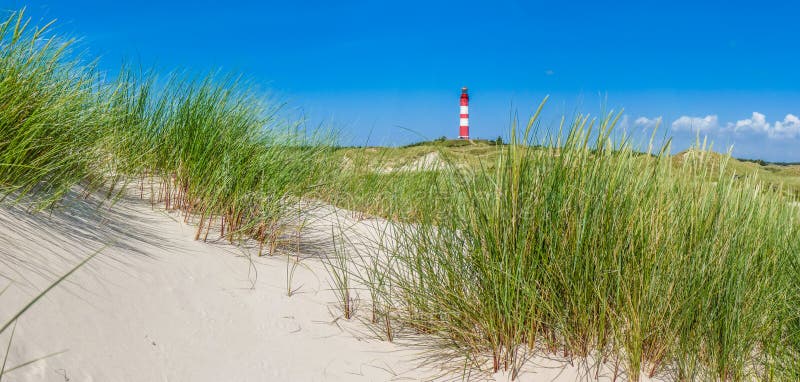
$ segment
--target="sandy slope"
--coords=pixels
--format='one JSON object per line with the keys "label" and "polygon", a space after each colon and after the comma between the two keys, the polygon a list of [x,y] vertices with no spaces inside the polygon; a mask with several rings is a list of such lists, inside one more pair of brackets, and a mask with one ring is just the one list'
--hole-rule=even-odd
{"label": "sandy slope", "polygon": [[[414,355],[386,342],[358,340],[353,334],[355,323],[338,323],[328,284],[317,261],[306,261],[294,271],[293,288],[299,288],[291,298],[286,296],[286,257],[251,258],[239,248],[223,244],[212,245],[193,241],[194,230],[171,216],[151,210],[147,204],[124,201],[110,209],[94,210],[87,205],[75,204],[50,216],[27,214],[18,210],[4,210],[0,213],[2,265],[2,272],[18,281],[2,296],[2,317],[8,317],[13,309],[46,284],[54,275],[64,271],[83,257],[111,242],[111,247],[72,277],[69,284],[54,291],[19,320],[9,366],[68,348],[69,351],[8,374],[8,380],[87,381],[145,381],[388,380],[415,367],[403,361]],[[16,275],[10,269],[24,269]],[[8,265],[12,257],[20,260]]]}
{"label": "sandy slope", "polygon": [[[18,209],[0,208],[0,273],[14,283],[0,298],[0,319],[4,320],[53,279],[92,252],[107,246],[100,255],[52,292],[19,320],[8,363],[9,367],[59,351],[66,351],[9,373],[4,380],[13,381],[349,381],[423,380],[436,376],[460,380],[459,373],[444,374],[440,368],[419,367],[421,359],[430,357],[410,346],[376,340],[363,322],[341,319],[322,264],[314,255],[331,249],[324,238],[333,225],[325,212],[315,224],[317,230],[304,236],[302,248],[304,258],[292,276],[293,297],[287,295],[287,256],[255,257],[256,250],[223,244],[194,241],[194,228],[175,216],[152,210],[148,203],[133,199],[119,201],[113,208],[71,198],[66,207],[51,214],[30,214]],[[539,359],[532,362],[523,380],[575,380],[583,374],[578,367],[565,367],[562,362]],[[350,221],[346,224],[365,231],[364,223]],[[443,366],[458,368],[458,363]]]}

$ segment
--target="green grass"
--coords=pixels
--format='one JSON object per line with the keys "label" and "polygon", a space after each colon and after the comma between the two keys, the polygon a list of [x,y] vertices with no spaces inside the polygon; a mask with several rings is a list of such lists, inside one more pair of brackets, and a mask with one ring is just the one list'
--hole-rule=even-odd
{"label": "green grass", "polygon": [[[138,194],[169,209],[182,211],[186,217],[199,222],[197,236],[215,224],[229,241],[256,239],[263,245],[278,238],[282,230],[301,224],[297,222],[297,200],[324,181],[330,161],[329,148],[321,143],[330,134],[305,132],[303,126],[281,120],[277,104],[267,99],[256,89],[233,77],[210,75],[205,77],[173,76],[162,84],[153,73],[136,74],[124,68],[119,78],[108,82],[71,50],[73,43],[49,32],[49,24],[40,28],[31,27],[22,10],[11,14],[0,25],[0,202],[7,204],[25,203],[33,210],[57,207],[71,189],[80,189],[86,194],[102,190],[110,200],[137,187]],[[53,288],[92,258],[94,253],[57,280],[3,324],[0,333],[12,329],[18,318]],[[3,359],[0,376],[36,360],[9,368]],[[9,356],[10,340],[4,357]]]}
{"label": "green grass", "polygon": [[[75,186],[94,193],[102,188],[109,198],[131,191],[198,224],[195,238],[206,238],[212,227],[231,243],[251,238],[272,249],[284,230],[296,228],[302,199],[318,198],[364,214],[387,217],[396,224],[381,244],[392,256],[346,265],[342,256],[329,263],[348,316],[352,311],[351,280],[364,279],[371,288],[372,321],[389,340],[407,327],[430,336],[480,369],[488,357],[490,371],[519,369],[525,352],[557,354],[568,359],[590,357],[619,365],[629,378],[672,372],[675,379],[734,380],[754,379],[795,380],[800,374],[800,229],[796,195],[800,185],[799,168],[743,162],[701,149],[670,157],[668,146],[643,154],[613,134],[615,114],[594,120],[579,116],[556,134],[542,135],[535,116],[524,129],[511,128],[511,143],[440,141],[401,148],[332,148],[330,133],[306,133],[302,125],[281,119],[280,106],[241,78],[217,74],[160,76],[123,69],[119,78],[103,83],[93,68],[70,52],[71,42],[48,33],[47,28],[31,29],[20,11],[0,25],[0,192],[7,202],[32,201],[34,207],[53,207]],[[443,168],[416,171],[411,165],[435,152]]]}
{"label": "green grass", "polygon": [[152,91],[154,80],[146,75],[138,78],[129,74],[113,93],[113,103],[118,115],[122,116],[114,127],[109,150],[117,163],[115,173],[129,180],[138,180],[140,188],[155,187],[150,194],[154,202],[162,202],[166,208],[182,211],[186,217],[199,216],[197,238],[214,223],[219,224],[221,234],[231,240],[253,237],[263,243],[280,230],[284,219],[295,212],[294,206],[299,198],[323,181],[330,163],[330,148],[321,142],[331,136],[307,134],[299,126],[279,119],[277,108],[237,78],[208,76],[201,78],[172,77],[167,83],[165,91],[158,93]]}
{"label": "green grass", "polygon": [[96,77],[91,68],[81,65],[77,60],[68,58],[71,42],[60,40],[49,35],[47,26],[32,30],[21,11],[10,15],[0,26],[0,106],[0,198],[35,197],[36,207],[47,207],[60,199],[71,186],[88,178],[101,158],[95,144],[102,134],[102,125],[105,121],[102,106],[95,95]]}
{"label": "green grass", "polygon": [[[385,185],[374,179],[356,194],[382,195],[383,215],[414,224],[395,224],[395,236],[380,245],[396,249],[383,268],[390,280],[373,286],[372,295],[393,295],[392,308],[380,313],[392,316],[393,327],[406,326],[440,339],[443,346],[472,360],[475,367],[482,367],[484,356],[490,358],[490,370],[510,369],[514,373],[523,361],[522,352],[553,354],[571,359],[588,357],[619,364],[630,379],[670,372],[681,380],[793,379],[797,374],[799,308],[797,300],[800,217],[788,194],[761,182],[754,176],[738,177],[729,166],[735,161],[700,149],[676,159],[667,154],[668,147],[643,156],[626,143],[611,140],[615,116],[610,115],[597,121],[579,117],[563,129],[564,135],[537,136],[535,117],[523,131],[512,130],[512,145],[497,149],[492,162],[466,168],[451,160],[449,170],[411,174],[388,174]],[[348,200],[358,205],[360,195]]]}
{"label": "green grass", "polygon": [[92,193],[104,187],[109,199],[120,195],[132,186],[137,187],[140,195],[168,209],[182,211],[187,221],[194,218],[199,223],[196,238],[214,226],[230,241],[252,238],[264,243],[278,237],[296,211],[296,201],[323,182],[332,171],[329,142],[335,141],[335,136],[322,131],[308,132],[302,125],[281,118],[279,104],[267,98],[257,89],[238,77],[213,74],[205,76],[173,75],[161,81],[154,72],[136,73],[124,67],[118,78],[108,82],[101,81],[95,71],[69,51],[71,42],[49,33],[47,28],[30,29],[22,12],[16,12],[0,25],[0,105],[0,197],[34,201],[37,208],[56,206],[70,188],[79,186]]}
{"label": "green grass", "polygon": [[[381,147],[339,148],[336,155],[341,156],[339,160],[350,164],[350,170],[356,163],[359,170],[369,170],[373,173],[378,173],[380,168],[398,168],[430,153],[438,153],[447,160],[461,167],[477,168],[482,167],[493,168],[499,155],[508,149],[508,145],[498,146],[490,141],[482,141],[472,142],[460,140],[439,141],[435,140],[416,143],[401,147]],[[736,180],[742,182],[751,177],[772,187],[782,188],[787,195],[800,198],[800,164],[778,164],[768,163],[760,164],[755,161],[729,158],[725,170],[727,175],[736,175]],[[687,151],[683,151],[672,156],[675,167],[680,167]],[[719,160],[704,163],[714,171],[719,171]],[[727,156],[727,154],[710,153],[720,159]],[[543,149],[541,147],[526,147],[525,150]]]}

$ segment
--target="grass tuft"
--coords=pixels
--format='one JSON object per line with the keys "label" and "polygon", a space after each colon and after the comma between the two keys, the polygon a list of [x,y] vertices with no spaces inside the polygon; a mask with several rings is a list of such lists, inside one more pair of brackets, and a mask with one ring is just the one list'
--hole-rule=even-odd
{"label": "grass tuft", "polygon": [[[637,381],[641,376],[670,375],[677,379],[790,379],[797,375],[798,306],[797,301],[800,216],[783,189],[767,186],[754,177],[742,178],[727,170],[731,158],[715,155],[701,146],[676,162],[668,145],[647,153],[636,152],[626,138],[612,138],[618,114],[609,114],[595,120],[583,115],[562,124],[557,133],[540,134],[537,117],[543,105],[524,128],[512,128],[510,145],[498,147],[494,162],[464,168],[451,161],[448,170],[384,175],[390,185],[374,194],[388,193],[383,215],[395,220],[395,235],[380,246],[394,249],[384,281],[368,283],[376,295],[386,295],[385,286],[391,284],[395,323],[438,338],[455,353],[468,354],[474,359],[488,358],[491,371],[508,370],[515,376],[528,353],[557,355],[569,361],[587,358],[620,364],[626,377]],[[344,201],[359,205],[358,195]]]}

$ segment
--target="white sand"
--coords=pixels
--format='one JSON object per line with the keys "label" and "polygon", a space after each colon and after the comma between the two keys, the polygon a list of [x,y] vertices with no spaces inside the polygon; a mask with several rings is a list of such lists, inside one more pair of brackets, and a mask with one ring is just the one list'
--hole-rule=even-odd
{"label": "white sand", "polygon": [[405,163],[395,164],[399,166],[385,164],[380,168],[376,170],[377,173],[381,173],[383,174],[395,172],[408,172],[429,171],[433,171],[445,169],[447,167],[445,162],[441,158],[438,152],[430,152]]}
{"label": "white sand", "polygon": [[[314,251],[330,250],[324,240],[302,239],[306,258],[295,270],[292,280],[293,296],[287,298],[287,256],[253,257],[257,251],[221,243],[212,244],[194,240],[194,228],[175,216],[152,210],[146,202],[123,199],[112,208],[98,207],[96,202],[71,201],[68,206],[53,213],[29,214],[19,209],[0,208],[0,274],[15,281],[0,298],[0,319],[4,321],[37,292],[88,254],[108,244],[108,248],[28,311],[18,322],[7,367],[60,351],[66,351],[6,374],[5,381],[358,381],[421,380],[436,377],[460,380],[459,373],[443,374],[442,369],[419,367],[422,355],[412,346],[379,341],[360,320],[342,320],[321,261],[313,258]],[[555,380],[570,381],[587,377],[580,367],[538,358],[531,362],[521,380]],[[0,338],[4,349],[10,331]],[[498,373],[492,379],[503,380],[507,377]],[[460,368],[461,364],[450,364],[443,367]]]}
{"label": "white sand", "polygon": [[409,172],[420,171],[429,171],[438,170],[444,168],[445,164],[440,157],[439,152],[430,152],[399,168],[399,171],[405,171]]}

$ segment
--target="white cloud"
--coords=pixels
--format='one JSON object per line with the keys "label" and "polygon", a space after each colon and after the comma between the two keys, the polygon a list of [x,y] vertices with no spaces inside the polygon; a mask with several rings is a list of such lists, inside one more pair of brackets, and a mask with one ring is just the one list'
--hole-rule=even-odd
{"label": "white cloud", "polygon": [[660,116],[654,118],[640,117],[635,120],[634,123],[635,126],[644,128],[649,129],[655,128],[662,125],[663,118]]}
{"label": "white cloud", "polygon": [[673,131],[687,131],[704,133],[708,133],[719,128],[718,115],[709,115],[704,117],[698,117],[682,116],[673,122],[671,126]]}
{"label": "white cloud", "polygon": [[728,129],[736,133],[748,133],[750,132],[760,134],[768,133],[770,126],[766,121],[765,115],[754,111],[751,118],[737,121],[735,124],[728,124]]}
{"label": "white cloud", "polygon": [[800,118],[792,114],[787,114],[782,122],[780,121],[775,122],[774,128],[773,128],[771,136],[775,138],[795,138],[800,137]]}
{"label": "white cloud", "polygon": [[[671,123],[671,130],[676,133],[686,133],[706,135],[716,135],[720,137],[729,136],[738,136],[744,138],[768,138],[776,140],[800,140],[800,116],[793,114],[788,114],[781,120],[769,121],[766,115],[758,112],[753,112],[749,118],[738,120],[734,122],[720,122],[717,115],[695,116],[682,116]],[[642,129],[651,129],[663,123],[662,117],[649,117],[641,116],[634,119],[624,115],[619,125],[626,129],[630,127]]]}
{"label": "white cloud", "polygon": [[791,139],[800,137],[800,118],[792,114],[787,114],[782,121],[777,121],[773,124],[769,123],[764,114],[757,112],[753,112],[751,118],[740,120],[735,123],[729,123],[724,131],[741,135],[747,134],[768,136],[767,137],[775,139]]}

